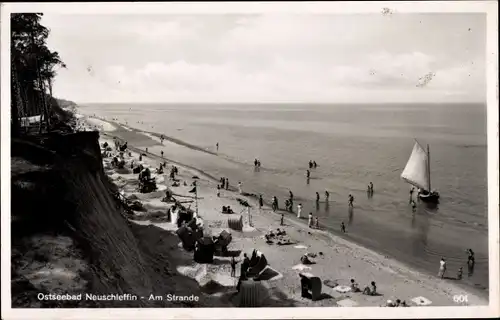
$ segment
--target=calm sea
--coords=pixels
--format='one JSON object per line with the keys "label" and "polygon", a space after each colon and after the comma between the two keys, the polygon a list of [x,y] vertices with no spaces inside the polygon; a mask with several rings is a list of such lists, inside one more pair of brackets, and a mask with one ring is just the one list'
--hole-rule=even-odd
{"label": "calm sea", "polygon": [[[321,105],[295,104],[288,105],[240,104],[211,105],[193,104],[93,104],[82,107],[81,113],[94,114],[110,120],[114,118],[133,127],[170,136],[210,151],[215,151],[215,144],[219,142],[220,147],[218,155],[182,147],[171,150],[173,158],[202,170],[216,177],[227,176],[234,187],[240,180],[246,192],[263,194],[268,203],[275,194],[283,205],[290,189],[295,195],[295,204],[302,203],[304,216],[311,212],[318,217],[321,226],[339,234],[341,221],[347,225],[347,238],[422,270],[437,274],[441,256],[448,260],[448,276],[454,277],[459,267],[464,266],[465,284],[481,289],[488,288],[487,178],[486,106],[481,104],[455,104]],[[414,144],[414,137],[423,145],[429,144],[431,153],[432,187],[441,192],[441,202],[436,211],[420,204],[414,215],[409,204],[409,186],[400,179],[400,175],[409,157]],[[472,248],[476,255],[476,267],[471,277],[467,276],[466,248]],[[313,170],[308,185],[305,176],[309,160],[315,160],[319,166]],[[374,183],[374,195],[370,198],[365,191],[369,182]],[[355,197],[353,210],[348,209],[347,198],[350,193]],[[259,172],[255,172],[253,162],[257,157],[263,165]],[[324,203],[324,190],[330,192],[330,203]],[[316,205],[315,192],[320,192],[321,202]]]}

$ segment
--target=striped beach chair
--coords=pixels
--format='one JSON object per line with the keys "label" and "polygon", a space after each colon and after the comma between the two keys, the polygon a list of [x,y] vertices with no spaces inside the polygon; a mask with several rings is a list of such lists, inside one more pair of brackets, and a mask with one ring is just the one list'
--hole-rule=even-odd
{"label": "striped beach chair", "polygon": [[241,215],[237,215],[239,216],[232,216],[228,217],[228,227],[231,229],[239,231],[242,231],[243,227],[243,220]]}
{"label": "striped beach chair", "polygon": [[263,286],[261,282],[257,281],[250,280],[246,280],[241,282],[240,290],[239,295],[239,307],[260,307],[262,303],[267,297],[267,290]]}

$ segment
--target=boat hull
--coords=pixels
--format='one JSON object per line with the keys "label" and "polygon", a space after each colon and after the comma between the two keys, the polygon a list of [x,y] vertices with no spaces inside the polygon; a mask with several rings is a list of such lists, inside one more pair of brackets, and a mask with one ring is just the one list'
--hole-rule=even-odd
{"label": "boat hull", "polygon": [[431,192],[431,193],[420,194],[419,197],[421,200],[425,202],[436,203],[439,201],[439,193],[435,192]]}

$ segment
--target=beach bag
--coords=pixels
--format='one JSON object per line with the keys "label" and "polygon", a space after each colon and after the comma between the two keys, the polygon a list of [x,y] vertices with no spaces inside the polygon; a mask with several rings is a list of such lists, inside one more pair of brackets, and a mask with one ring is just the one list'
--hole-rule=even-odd
{"label": "beach bag", "polygon": [[239,231],[242,231],[243,227],[243,223],[242,216],[238,215],[240,216],[234,216],[228,217],[228,227],[231,229]]}

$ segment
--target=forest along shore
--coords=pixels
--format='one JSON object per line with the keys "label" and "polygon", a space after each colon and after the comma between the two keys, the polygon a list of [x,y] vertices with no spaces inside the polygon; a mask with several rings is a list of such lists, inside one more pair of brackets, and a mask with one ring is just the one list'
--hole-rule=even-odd
{"label": "forest along shore", "polygon": [[[284,217],[284,225],[281,225],[281,216],[272,212],[271,208],[265,206],[259,211],[258,205],[253,198],[238,193],[234,190],[222,190],[219,198],[217,194],[217,178],[205,175],[202,171],[176,163],[179,169],[181,184],[177,187],[172,186],[168,178],[168,173],[172,164],[171,160],[161,158],[161,151],[170,148],[174,150],[181,147],[169,141],[163,141],[163,145],[156,141],[155,137],[115,123],[91,118],[85,118],[90,126],[102,132],[101,143],[107,142],[113,146],[113,136],[127,141],[132,150],[143,153],[142,163],[152,168],[152,174],[162,161],[168,161],[165,174],[156,176],[159,190],[171,189],[178,199],[192,200],[193,194],[188,192],[192,187],[193,181],[197,180],[198,202],[198,209],[206,234],[218,235],[227,223],[228,215],[222,214],[222,206],[231,206],[237,215],[241,215],[244,222],[243,232],[231,231],[233,239],[229,247],[232,251],[242,251],[236,260],[241,262],[244,253],[250,256],[254,249],[261,251],[266,257],[270,266],[276,274],[271,280],[264,281],[271,297],[270,302],[277,306],[295,305],[304,306],[382,306],[389,300],[400,300],[412,305],[455,306],[453,295],[468,295],[468,305],[488,305],[487,298],[459,287],[449,281],[415,271],[396,261],[323,231],[309,228],[302,223]],[[147,194],[138,194],[134,185],[137,181],[137,174],[115,172],[109,165],[110,159],[104,159],[109,177],[118,185],[125,197],[135,195],[149,211],[167,210],[166,204],[159,200],[164,197],[164,191]],[[236,278],[230,278],[229,261],[223,259],[209,269],[193,263],[177,270],[186,275],[192,274],[195,279],[201,267],[226,290],[234,290]],[[301,297],[299,272],[309,272],[320,278],[323,283],[322,291],[325,295],[324,299],[315,302]],[[379,295],[371,296],[350,292],[339,292],[343,286],[350,287],[350,279],[354,279],[361,289],[375,281]],[[267,244],[264,235],[272,229],[275,233],[278,228],[285,231],[291,245]],[[173,232],[176,228],[169,222],[156,222],[158,217],[149,219],[146,213],[133,218],[137,224],[152,224]],[[125,161],[139,161],[139,152],[132,152]],[[301,259],[306,253],[314,263],[306,265],[301,263]],[[246,208],[241,203],[241,199],[250,203],[250,222]],[[233,186],[237,186],[237,181],[231,181]],[[168,152],[169,157],[174,157],[172,152]],[[191,209],[196,205],[191,201]],[[240,274],[238,265],[236,275]],[[192,179],[195,175],[200,179]]]}

